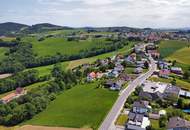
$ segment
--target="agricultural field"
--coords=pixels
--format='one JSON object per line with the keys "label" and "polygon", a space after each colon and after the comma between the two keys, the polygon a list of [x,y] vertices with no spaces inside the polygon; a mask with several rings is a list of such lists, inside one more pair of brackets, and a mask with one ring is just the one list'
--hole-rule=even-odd
{"label": "agricultural field", "polygon": [[172,40],[168,40],[166,41],[161,41],[160,45],[159,46],[159,50],[162,58],[166,58],[173,54],[177,51],[181,49],[189,46],[190,44],[190,43],[189,43],[185,41],[178,41]]}
{"label": "agricultural field", "polygon": [[58,126],[82,128],[90,128],[97,129],[100,124],[116,100],[118,95],[118,92],[107,90],[108,89],[97,88],[98,84],[99,83],[95,82],[93,83],[82,85],[78,85],[69,90],[68,90],[61,94],[52,102],[50,104],[46,110],[36,116],[32,119],[24,123],[24,124],[37,125],[54,126]]}
{"label": "agricultural field", "polygon": [[178,50],[174,53],[168,56],[166,59],[174,61],[172,60],[175,60],[180,63],[185,64],[186,64],[190,65],[190,47],[185,47],[183,48]]}

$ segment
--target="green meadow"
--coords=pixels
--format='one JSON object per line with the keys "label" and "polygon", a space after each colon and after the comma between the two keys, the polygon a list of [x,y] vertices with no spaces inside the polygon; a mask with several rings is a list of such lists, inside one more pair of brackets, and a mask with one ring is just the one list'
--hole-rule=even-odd
{"label": "green meadow", "polygon": [[91,39],[75,41],[67,41],[66,39],[62,38],[46,38],[46,39],[42,41],[38,41],[35,37],[27,37],[22,40],[26,42],[30,42],[33,44],[33,48],[34,52],[40,56],[54,55],[58,53],[67,55],[78,54],[83,50],[89,50],[93,48],[101,48],[107,46],[109,45],[105,43],[109,43],[112,41],[106,41],[106,39],[102,38],[95,39]]}
{"label": "green meadow", "polygon": [[161,41],[160,45],[159,46],[159,50],[162,58],[166,58],[173,54],[177,51],[181,49],[190,45],[190,43],[189,43],[185,41],[168,40],[164,40],[166,41]]}
{"label": "green meadow", "polygon": [[95,83],[93,83],[82,85],[78,85],[69,90],[66,91],[61,94],[57,97],[57,99],[50,103],[50,104],[46,110],[36,116],[32,119],[26,122],[25,124],[34,125],[56,126],[73,127],[79,128],[86,127],[90,128],[97,129],[109,111],[116,100],[118,95],[118,92],[108,90],[108,89],[97,88],[98,84],[96,81]]}
{"label": "green meadow", "polygon": [[8,48],[2,47],[0,47],[0,60],[1,60],[6,57],[5,54],[8,50]]}
{"label": "green meadow", "polygon": [[171,60],[175,60],[180,63],[185,64],[186,64],[190,65],[190,47],[185,47],[183,48],[178,50],[174,53],[167,57],[166,59]]}

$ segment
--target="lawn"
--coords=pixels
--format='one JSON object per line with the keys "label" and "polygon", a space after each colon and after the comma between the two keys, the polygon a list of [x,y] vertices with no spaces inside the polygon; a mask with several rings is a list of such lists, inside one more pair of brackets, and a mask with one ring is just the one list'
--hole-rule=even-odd
{"label": "lawn", "polygon": [[1,60],[6,57],[5,54],[8,50],[8,48],[2,47],[0,47],[0,60]]}
{"label": "lawn", "polygon": [[160,128],[159,125],[159,120],[155,120],[151,119],[150,121],[151,121],[152,128],[156,130],[167,130],[164,128]]}
{"label": "lawn", "polygon": [[106,89],[98,88],[97,87],[97,82],[83,85],[78,85],[71,89],[66,91],[61,94],[52,102],[50,104],[46,110],[36,116],[32,119],[26,122],[25,124],[41,125],[52,126],[77,127],[75,128],[90,127],[96,129],[97,129],[109,111],[116,100],[118,96],[118,92],[111,91]]}
{"label": "lawn", "polygon": [[185,64],[189,64],[190,66],[190,47],[187,47],[183,48],[179,50],[178,50],[174,53],[170,55],[165,59],[170,60],[172,61],[175,60],[180,63]]}
{"label": "lawn", "polygon": [[123,114],[119,115],[119,117],[117,119],[115,124],[117,124],[115,125],[125,126],[126,123],[128,119],[128,115]]}
{"label": "lawn", "polygon": [[190,46],[190,43],[183,41],[169,40],[165,40],[167,41],[161,41],[161,43],[159,45],[159,50],[162,58],[165,58],[173,54],[177,51],[183,48],[188,46],[189,44]]}

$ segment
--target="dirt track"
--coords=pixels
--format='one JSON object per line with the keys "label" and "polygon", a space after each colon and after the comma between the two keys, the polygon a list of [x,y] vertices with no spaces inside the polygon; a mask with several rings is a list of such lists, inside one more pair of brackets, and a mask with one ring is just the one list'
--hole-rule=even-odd
{"label": "dirt track", "polygon": [[27,125],[23,126],[15,130],[93,130],[89,128],[73,128],[59,127],[54,127],[40,126]]}

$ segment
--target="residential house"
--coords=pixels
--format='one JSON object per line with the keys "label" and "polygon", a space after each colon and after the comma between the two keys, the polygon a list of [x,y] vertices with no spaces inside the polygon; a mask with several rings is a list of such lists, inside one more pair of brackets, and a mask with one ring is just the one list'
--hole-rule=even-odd
{"label": "residential house", "polygon": [[136,68],[135,67],[134,72],[135,74],[139,74],[143,72],[143,69],[140,67]]}
{"label": "residential house", "polygon": [[158,61],[158,68],[161,69],[169,69],[169,64],[166,62],[162,61]]}
{"label": "residential house", "polygon": [[126,130],[146,130],[146,127],[150,126],[150,122],[149,118],[144,116],[143,114],[139,114],[130,112],[128,115],[128,121],[126,125]]}
{"label": "residential house", "polygon": [[94,72],[92,72],[88,74],[87,77],[87,81],[91,81],[95,80],[96,76],[96,73]]}
{"label": "residential house", "polygon": [[190,122],[186,120],[179,117],[173,117],[171,118],[170,118],[168,123],[167,126],[167,130],[190,130]]}
{"label": "residential house", "polygon": [[156,45],[153,43],[148,43],[146,46],[146,50],[155,50],[156,49]]}
{"label": "residential house", "polygon": [[143,68],[144,66],[145,61],[136,61],[136,66],[139,67]]}
{"label": "residential house", "polygon": [[112,70],[112,71],[108,73],[108,77],[113,77],[117,78],[119,76],[119,72],[115,70]]}
{"label": "residential house", "polygon": [[145,81],[142,85],[143,90],[144,91],[140,92],[139,96],[142,98],[147,98],[151,100],[160,99],[167,99],[171,97],[171,96],[173,97],[177,97],[178,99],[180,92],[180,88],[172,85],[170,84],[157,82],[147,81],[149,80]]}
{"label": "residential house", "polygon": [[114,68],[114,70],[120,73],[124,70],[124,68],[121,64],[117,64]]}
{"label": "residential house", "polygon": [[183,74],[183,72],[182,68],[178,67],[171,67],[171,72],[176,74],[180,74],[178,75]]}
{"label": "residential house", "polygon": [[156,58],[156,59],[160,57],[160,53],[156,50],[149,50],[147,51],[149,55],[150,55],[154,58]]}
{"label": "residential house", "polygon": [[133,111],[134,113],[145,114],[151,109],[151,106],[149,106],[149,102],[148,101],[144,101],[140,100],[141,101],[135,101],[133,104]]}
{"label": "residential house", "polygon": [[136,45],[135,45],[134,49],[135,53],[144,53],[145,51],[145,44],[144,43],[140,43]]}
{"label": "residential house", "polygon": [[120,90],[122,87],[124,83],[124,81],[122,80],[115,81],[109,80],[103,85],[106,87],[111,89],[112,90]]}
{"label": "residential house", "polygon": [[119,77],[119,79],[126,81],[130,81],[131,79],[131,77],[126,74],[121,74]]}
{"label": "residential house", "polygon": [[26,94],[27,92],[27,91],[20,87],[16,88],[15,92],[11,93],[0,99],[0,102],[4,104],[5,104],[13,100],[14,99],[19,98],[21,96]]}
{"label": "residential house", "polygon": [[170,70],[164,69],[163,69],[159,71],[159,77],[164,78],[169,78]]}
{"label": "residential house", "polygon": [[126,57],[125,60],[127,62],[131,63],[135,63],[136,61],[136,55],[137,54],[133,53],[132,54]]}
{"label": "residential house", "polygon": [[176,98],[174,97],[178,98],[180,94],[180,88],[176,86],[174,86],[170,84],[169,83],[164,91],[164,98],[167,98],[165,99],[170,98]]}

